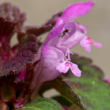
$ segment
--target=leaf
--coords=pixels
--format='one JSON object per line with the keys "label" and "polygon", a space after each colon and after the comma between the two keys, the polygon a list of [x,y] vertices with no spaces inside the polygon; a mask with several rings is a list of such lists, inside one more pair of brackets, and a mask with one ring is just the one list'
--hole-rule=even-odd
{"label": "leaf", "polygon": [[[102,70],[101,70],[97,67],[93,65],[91,65],[92,61],[91,59],[83,57],[79,57],[76,53],[72,58],[72,61],[78,64],[78,65],[82,71],[82,77],[80,78],[75,77],[69,78],[68,77],[72,76],[70,75],[70,71],[66,74],[68,75],[61,74],[64,76],[63,79],[60,77],[59,77],[56,79],[52,81],[45,83],[46,84],[41,87],[43,87],[41,91],[39,92],[42,93],[47,89],[48,89],[53,86],[59,93],[71,103],[73,103],[72,108],[71,110],[75,109],[76,110],[87,110],[87,108],[90,108],[85,104],[88,103],[89,105],[89,100],[90,100],[92,99],[88,99],[86,100],[83,95],[84,94],[88,95],[87,94],[87,92],[85,91],[89,90],[89,92],[92,91],[91,93],[93,93],[96,91],[94,90],[93,92],[92,88],[93,90],[92,85],[97,82],[93,82],[98,80],[103,83],[106,83],[99,79],[102,79],[104,75],[103,74]],[[80,92],[80,90],[81,88],[83,90],[81,91],[83,92]],[[80,93],[82,93],[80,96],[79,92]],[[86,82],[83,82],[84,80]],[[96,90],[98,88],[97,86]],[[75,80],[76,82],[73,81]],[[83,81],[82,80],[83,78]],[[93,99],[93,96],[92,97]],[[86,101],[83,101],[84,100]],[[91,104],[90,105],[91,107]]]}
{"label": "leaf", "polygon": [[19,110],[63,110],[63,108],[59,105],[61,104],[59,104],[55,101],[51,99],[40,99],[36,101],[31,103],[25,107],[24,107]]}
{"label": "leaf", "polygon": [[[80,97],[81,101],[86,107],[87,108],[89,109],[87,110],[109,110],[110,108],[110,85],[102,80],[104,75],[103,76],[103,72],[97,67],[93,65],[87,64],[88,65],[78,64],[81,66],[79,66],[82,71],[82,76],[80,78],[74,77],[70,78],[66,78],[65,80],[71,82],[74,92]],[[73,110],[72,106],[70,110]],[[80,62],[79,60],[78,63]],[[87,60],[86,58],[85,60]],[[83,60],[84,62],[84,59]]]}
{"label": "leaf", "polygon": [[45,25],[47,26],[37,27],[27,27],[26,33],[30,34],[34,34],[34,35],[38,36],[50,30],[52,27],[51,25]]}
{"label": "leaf", "polygon": [[48,82],[43,85],[40,91],[40,95],[44,94],[42,93],[49,89],[53,87],[54,88],[66,99],[72,104],[74,104],[74,106],[75,110],[86,110],[85,106],[84,106],[80,100],[80,98],[79,97],[69,85],[67,82],[62,79],[62,77],[59,77],[55,79],[56,80],[50,81]]}
{"label": "leaf", "polygon": [[82,57],[80,57],[77,61],[76,63],[80,65],[86,65],[92,63],[92,60],[88,58]]}
{"label": "leaf", "polygon": [[[7,3],[4,3],[0,4],[0,17],[4,18],[6,21],[10,22],[17,23],[16,29],[21,29],[21,28],[23,24],[26,19],[26,16],[24,12],[21,12],[19,8],[15,6],[13,6],[9,3],[5,2]],[[5,31],[7,30],[5,29],[4,29]]]}
{"label": "leaf", "polygon": [[3,41],[2,40],[3,38],[5,42],[3,43],[8,42],[9,44],[10,38],[11,38],[13,33],[15,30],[17,23],[6,20],[0,16],[0,27],[1,25],[0,30],[0,41],[2,44]]}
{"label": "leaf", "polygon": [[62,79],[62,77],[59,77],[54,80],[49,82],[59,93],[71,103],[72,103],[75,109],[76,110],[86,110],[85,106],[84,106],[80,100],[80,98],[79,97],[69,85],[69,84]]}
{"label": "leaf", "polygon": [[53,96],[55,97],[51,97],[62,105],[63,106],[68,107],[73,103],[71,103],[63,97],[61,96]]}
{"label": "leaf", "polygon": [[34,35],[28,35],[26,40],[29,40],[25,43],[23,43],[25,44],[21,46],[15,56],[11,59],[7,61],[1,66],[0,67],[0,75],[3,76],[9,75],[10,73],[17,74],[18,72],[26,67],[26,65],[34,63],[35,54],[37,54],[37,48],[38,50],[36,38]]}

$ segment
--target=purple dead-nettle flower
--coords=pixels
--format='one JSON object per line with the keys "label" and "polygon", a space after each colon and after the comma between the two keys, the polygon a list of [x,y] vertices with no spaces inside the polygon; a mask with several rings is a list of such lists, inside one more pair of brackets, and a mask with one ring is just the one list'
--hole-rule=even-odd
{"label": "purple dead-nettle flower", "polygon": [[[64,60],[62,62],[57,65],[56,69],[60,72],[66,73],[68,71],[69,67],[75,75],[79,77],[81,76],[81,72],[78,68],[77,65],[70,62],[66,55],[68,54],[69,57],[70,52],[69,54],[69,49],[71,48],[82,41],[82,39],[84,39],[86,35],[86,28],[80,24],[77,23],[73,21],[67,21],[70,19],[80,16],[84,15],[90,11],[94,3],[92,2],[84,2],[86,3],[81,3],[73,5],[72,5],[66,9],[61,17],[57,19],[56,24],[52,31],[50,32],[49,36],[44,45],[43,48],[46,48],[48,44],[48,46],[50,46],[55,47],[55,48],[60,50],[62,51],[64,55],[63,54]],[[42,49],[42,54],[44,54],[43,51]],[[83,11],[80,10],[83,9]],[[77,15],[76,13],[77,11]]]}
{"label": "purple dead-nettle flower", "polygon": [[[49,43],[47,45],[53,46],[60,49],[65,53],[66,53],[68,47],[68,49],[69,49],[73,47],[74,43],[75,42],[68,42],[68,41],[71,37],[69,36],[71,36],[76,32],[77,28],[77,24],[73,21],[69,21],[65,23],[60,25],[60,26],[55,27],[51,32],[50,32],[48,41],[45,43]],[[67,44],[68,43],[70,44]]]}
{"label": "purple dead-nettle flower", "polygon": [[[81,47],[82,45],[85,49],[86,50],[89,52],[91,51],[91,44],[92,44],[97,47],[100,48],[102,47],[102,44],[100,43],[98,43],[94,41],[89,37],[87,37],[86,27],[85,27],[82,25],[78,23],[77,22],[77,27],[76,32],[72,33],[74,34],[70,36],[68,34],[69,30],[67,26],[67,29],[64,30],[61,35],[66,32],[66,35],[70,37],[70,38],[67,39],[66,37],[65,41],[66,39],[65,43],[63,39],[62,44],[63,45],[67,46],[72,47],[79,43],[81,44]],[[56,25],[54,26],[58,27],[62,24],[63,24],[69,20],[73,18],[79,17],[84,15],[88,13],[92,8],[94,4],[94,2],[92,1],[88,1],[90,2],[86,2],[75,4],[74,4],[68,7],[64,12],[61,17],[59,17],[56,21]],[[53,30],[54,32],[54,29]]]}
{"label": "purple dead-nettle flower", "polygon": [[77,65],[73,63],[71,63],[71,62],[67,60],[68,61],[64,61],[58,65],[56,69],[62,73],[67,73],[69,69],[70,68],[72,72],[75,76],[80,77],[81,75],[81,70],[79,70]]}
{"label": "purple dead-nettle flower", "polygon": [[[48,37],[44,43],[39,51],[40,55],[41,53],[40,63],[35,67],[37,68],[41,68],[43,69],[38,69],[40,71],[36,71],[37,69],[35,70],[37,73],[36,77],[39,75],[37,74],[41,74],[42,77],[45,77],[43,78],[38,78],[40,79],[44,81],[44,82],[47,81],[55,79],[56,77],[60,75],[60,73],[66,73],[69,69],[70,68],[74,75],[78,77],[82,76],[81,75],[81,71],[76,64],[72,63],[71,64],[70,53],[71,53],[70,50],[73,46],[77,45],[83,38],[85,38],[87,32],[86,31],[86,27],[82,26],[84,25],[79,24],[74,21],[69,20],[73,18],[74,18],[87,14],[92,8],[94,4],[94,2],[90,1],[91,2],[87,2],[75,4],[68,7],[64,12],[61,17],[59,17],[56,21],[55,26],[50,33]],[[35,83],[37,82],[33,80],[33,83]],[[40,77],[40,75],[38,76]],[[38,55],[37,56],[38,58]]]}
{"label": "purple dead-nettle flower", "polygon": [[110,82],[110,78],[107,78],[103,80],[107,81],[109,84]]}
{"label": "purple dead-nettle flower", "polygon": [[[65,37],[68,37],[74,33],[76,29],[76,23],[73,22],[73,21],[69,21],[65,23],[60,25],[60,26],[55,27],[54,30],[51,31],[48,37],[44,43],[39,50],[39,53],[35,56],[37,57],[36,59],[38,60],[38,56],[40,56],[40,59],[39,63],[37,64],[35,70],[34,68],[34,73],[36,73],[38,74],[34,74],[34,75],[30,89],[31,89],[37,85],[38,86],[36,87],[40,87],[44,82],[52,80],[59,76],[62,73],[66,73],[69,69],[70,68],[74,75],[79,77],[81,76],[81,72],[78,68],[76,64],[70,62],[70,53],[71,53],[68,47],[60,45],[60,41],[61,43],[63,39],[65,40],[64,36]],[[38,88],[36,88],[34,92],[33,93],[32,98],[34,98],[36,93],[38,92]],[[64,32],[62,31],[66,28],[64,27],[69,27],[67,28],[69,29]],[[68,33],[65,32],[67,31]],[[40,55],[39,54],[40,52]]]}
{"label": "purple dead-nettle flower", "polygon": [[[39,50],[41,55],[40,62],[36,67],[37,68],[41,68],[43,69],[38,69],[39,71],[34,70],[37,72],[37,73],[36,77],[41,76],[37,74],[42,74],[40,75],[45,78],[39,78],[45,82],[46,81],[52,80],[58,76],[59,76],[61,72],[66,73],[69,69],[70,68],[74,75],[78,76],[79,77],[81,76],[81,72],[78,68],[77,65],[70,62],[70,48],[71,48],[77,44],[86,36],[86,32],[85,27],[73,21],[67,21],[73,18],[81,16],[87,14],[92,8],[94,4],[91,0],[90,2],[79,3],[74,5],[72,5],[65,10],[61,17],[56,20],[56,22],[55,26],[50,33],[48,37],[41,48],[41,50]],[[33,79],[33,83],[36,83],[37,79],[35,82]],[[48,74],[50,75],[47,75]]]}
{"label": "purple dead-nettle flower", "polygon": [[[88,13],[92,8],[94,4],[94,2],[90,1],[89,2],[85,2],[72,5],[67,8],[63,13],[56,21],[55,26],[51,31],[48,37],[47,38],[39,51],[40,55],[40,63],[35,67],[41,69],[35,69],[35,70],[37,73],[38,74],[34,76],[38,77],[39,76],[40,81],[43,82],[55,79],[56,77],[60,75],[60,73],[66,73],[70,68],[71,70],[75,76],[80,77],[81,75],[81,71],[76,64],[72,63],[71,64],[70,53],[70,49],[76,45],[80,43],[82,44],[80,45],[84,44],[84,46],[87,51],[91,49],[90,48],[90,46],[88,47],[88,43],[88,42],[82,43],[87,37],[86,33],[87,35],[86,27],[74,21],[70,20],[70,19],[82,16]],[[90,43],[89,41],[89,46],[92,43],[99,47],[101,47],[101,44],[95,43],[92,39]],[[37,80],[33,80],[33,83],[36,83]],[[90,38],[85,40],[89,40],[90,42]],[[37,57],[38,59],[38,55],[39,55],[38,53]],[[42,79],[41,77],[42,75]]]}
{"label": "purple dead-nettle flower", "polygon": [[[90,1],[86,2],[74,4],[70,6],[62,13],[62,12],[55,15],[50,19],[47,23],[40,27],[25,27],[23,24],[26,19],[25,13],[23,13],[16,7],[8,3],[1,4],[0,7],[0,86],[0,102],[3,103],[3,108],[5,104],[7,108],[12,109],[16,109],[22,107],[31,101],[31,99],[35,99],[38,92],[41,86],[44,82],[52,80],[56,78],[62,73],[67,73],[69,69],[70,69],[75,76],[80,77],[81,75],[81,71],[78,67],[78,65],[71,62],[70,54],[74,54],[70,51],[71,48],[80,43],[87,51],[91,51],[91,44],[95,45],[95,46],[100,48],[102,46],[101,44],[94,41],[89,37],[87,35],[87,28],[84,26],[70,19],[82,16],[88,13],[92,8],[94,4],[94,2]],[[43,33],[48,31],[53,27],[43,44],[40,47],[38,52],[38,49],[37,36],[38,36]],[[18,42],[18,43],[13,46],[10,45],[11,38],[12,38],[15,33],[17,34]],[[22,30],[24,31],[26,32],[22,32]],[[8,90],[8,95],[7,93]]]}
{"label": "purple dead-nettle flower", "polygon": [[[72,35],[76,30],[76,23],[73,22],[73,21],[69,21],[65,23],[60,25],[60,26],[53,28],[55,29],[51,31],[48,37],[42,47],[41,54],[41,58],[40,62],[43,62],[39,64],[39,67],[44,67],[41,73],[45,77],[47,77],[43,79],[46,81],[55,79],[56,77],[60,75],[60,73],[66,73],[69,69],[70,68],[72,70],[73,74],[79,77],[81,76],[81,72],[78,68],[77,65],[70,62],[70,53],[71,53],[68,47],[67,45],[67,47],[59,44],[63,42],[64,41],[65,43],[65,39]],[[45,73],[49,73],[49,76],[45,74]],[[68,26],[68,30],[66,30],[64,29],[67,29]],[[66,31],[64,33],[63,30],[64,30]]]}

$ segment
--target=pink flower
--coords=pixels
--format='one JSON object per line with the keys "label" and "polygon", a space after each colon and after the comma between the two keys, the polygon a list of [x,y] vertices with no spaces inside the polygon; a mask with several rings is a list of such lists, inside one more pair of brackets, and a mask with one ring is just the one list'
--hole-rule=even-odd
{"label": "pink flower", "polygon": [[[91,44],[92,44],[97,47],[101,48],[102,46],[102,44],[100,43],[95,42],[86,35],[87,31],[86,33],[86,28],[82,25],[77,23],[76,28],[77,26],[76,32],[72,33],[74,34],[70,36],[67,32],[66,35],[67,36],[69,36],[68,40],[67,37],[64,37],[66,41],[65,40],[65,43],[63,39],[62,42],[60,40],[60,47],[61,45],[65,46],[64,45],[69,47],[70,48],[78,44],[79,42],[81,45],[82,46],[86,49],[84,50],[87,50],[89,53],[91,50]],[[87,2],[77,3],[72,5],[67,8],[66,9],[62,15],[62,16],[57,19],[56,24],[55,26],[57,27],[62,24],[63,24],[69,20],[73,18],[79,17],[84,15],[88,13],[92,8],[94,6],[94,2],[92,1]],[[62,33],[66,32],[65,31],[65,30],[69,30],[67,26],[66,28],[64,28]],[[69,24],[71,23],[67,23],[65,24]],[[72,21],[71,22],[72,24]],[[53,30],[54,32],[54,29]]]}
{"label": "pink flower", "polygon": [[81,41],[80,43],[85,49],[86,50],[89,52],[91,51],[91,44],[92,44],[97,47],[100,48],[102,47],[102,44],[94,41],[89,37],[87,37],[85,36]]}
{"label": "pink flower", "polygon": [[70,49],[76,45],[80,43],[82,47],[83,46],[84,47],[86,51],[90,52],[91,50],[91,44],[92,44],[97,47],[100,48],[102,47],[102,44],[94,41],[89,37],[87,37],[87,33],[86,29],[87,29],[86,27],[73,21],[69,21],[65,22],[65,23],[55,27],[50,33],[48,38],[47,45],[50,45],[58,48],[63,50],[64,51],[68,48]]}
{"label": "pink flower", "polygon": [[53,46],[57,48],[62,50],[62,51],[66,53],[66,50],[72,48],[76,42],[74,42],[74,38],[72,38],[72,34],[73,35],[77,32],[76,29],[77,31],[77,26],[76,22],[72,21],[69,21],[65,23],[60,25],[61,26],[58,26],[54,28],[52,28],[54,29],[50,32],[49,37],[46,42],[47,45]]}
{"label": "pink flower", "polygon": [[[91,10],[94,4],[94,2],[90,1],[88,2],[78,3],[70,6],[65,10],[61,17],[59,17],[56,21],[55,27],[53,28],[48,37],[40,49],[38,54],[37,57],[39,56],[40,60],[39,64],[37,65],[35,70],[37,73],[36,77],[40,77],[40,73],[43,78],[40,78],[40,80],[44,80],[41,82],[43,82],[55,79],[57,77],[61,74],[59,73],[65,73],[70,69],[75,76],[80,77],[81,75],[81,71],[76,64],[72,63],[71,64],[70,54],[70,50],[71,48],[79,43],[80,43],[81,40],[85,38],[87,32],[86,31],[86,27],[82,26],[84,25],[79,24],[74,21],[67,21],[69,20],[73,18],[74,18],[85,15],[86,14]],[[39,60],[37,58],[35,59]],[[38,70],[36,69],[39,68]],[[35,82],[34,80],[33,82]]]}
{"label": "pink flower", "polygon": [[[94,4],[94,2],[91,1],[87,2],[79,3],[72,5],[65,10],[61,17],[59,17],[56,21],[55,26],[51,31],[39,50],[39,52],[36,57],[37,62],[39,59],[39,62],[34,70],[35,73],[38,73],[36,74],[34,74],[34,79],[33,77],[32,83],[33,87],[31,86],[32,89],[37,83],[37,88],[34,92],[32,96],[34,98],[35,95],[38,91],[38,87],[40,87],[44,82],[52,80],[59,76],[61,73],[65,73],[70,69],[75,76],[80,77],[81,75],[81,71],[76,64],[75,64],[71,62],[70,53],[71,55],[70,49],[76,45],[80,43],[84,45],[83,47],[87,50],[86,48],[88,47],[88,43],[82,43],[85,39],[87,35],[86,27],[70,19],[85,15],[86,14],[91,10]],[[94,42],[93,45],[94,43],[97,46],[96,44],[98,44]]]}
{"label": "pink flower", "polygon": [[[72,44],[70,44],[71,46],[67,46],[63,45],[67,40],[67,38],[68,40],[75,31],[76,33],[76,23],[72,21],[69,21],[56,27],[50,32],[48,39],[46,39],[46,40],[42,47],[41,54],[41,62],[43,62],[39,64],[45,65],[42,67],[46,66],[45,67],[44,69],[43,67],[42,74],[44,74],[46,75],[42,75],[46,77],[47,78],[43,78],[48,81],[48,80],[52,80],[59,76],[61,72],[62,73],[66,73],[69,69],[70,68],[73,74],[76,76],[80,77],[81,75],[81,71],[79,70],[77,65],[73,63],[70,62],[71,58],[70,60],[70,53],[71,53],[69,49],[73,47],[72,46]],[[52,73],[50,74],[49,75],[49,76],[46,74],[44,73]],[[68,30],[65,30],[66,29]]]}
{"label": "pink flower", "polygon": [[110,78],[108,78],[104,80],[107,81],[109,84],[110,82]]}
{"label": "pink flower", "polygon": [[74,75],[79,77],[81,76],[81,72],[78,68],[76,64],[72,63],[68,60],[70,60],[70,52],[68,49],[65,55],[61,50],[60,50],[54,47],[50,46],[47,46],[43,48],[42,53],[42,61],[44,66],[45,64],[45,68],[43,70],[44,73],[52,73],[48,76],[49,75],[45,76],[48,77],[44,80],[49,79],[47,80],[52,80],[59,76],[60,74],[61,73],[66,73],[69,69],[70,68]]}

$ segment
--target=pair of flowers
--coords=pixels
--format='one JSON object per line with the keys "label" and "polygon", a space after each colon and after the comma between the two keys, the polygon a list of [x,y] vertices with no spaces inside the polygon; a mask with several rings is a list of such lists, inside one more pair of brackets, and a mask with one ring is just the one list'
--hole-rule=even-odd
{"label": "pair of flowers", "polygon": [[[52,80],[58,76],[61,74],[59,73],[66,73],[69,69],[70,68],[72,72],[75,76],[80,77],[81,75],[81,71],[76,64],[72,63],[70,58],[70,54],[74,54],[70,51],[71,48],[80,43],[89,53],[91,49],[91,44],[95,45],[97,47],[101,48],[102,46],[101,44],[94,41],[89,37],[87,35],[86,27],[70,19],[82,16],[88,13],[92,8],[94,4],[93,0],[88,2],[78,3],[79,4],[74,4],[68,7],[59,18],[57,18],[54,28],[53,28],[42,46],[39,51],[40,55],[40,63],[36,66],[43,69],[38,69],[41,71],[37,71],[37,74],[42,74],[44,81]],[[36,57],[38,58],[38,54]]]}

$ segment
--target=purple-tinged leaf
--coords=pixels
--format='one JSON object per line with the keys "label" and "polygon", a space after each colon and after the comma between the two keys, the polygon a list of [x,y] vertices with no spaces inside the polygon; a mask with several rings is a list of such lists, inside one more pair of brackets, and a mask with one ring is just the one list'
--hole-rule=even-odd
{"label": "purple-tinged leaf", "polygon": [[25,43],[24,42],[24,46],[20,48],[19,49],[15,56],[11,59],[5,62],[0,68],[0,75],[3,76],[10,75],[8,74],[18,73],[18,72],[26,67],[26,65],[31,64],[35,63],[34,62],[35,53],[36,55],[37,53],[37,49],[38,49],[37,45],[37,41],[35,36],[31,35],[30,36],[26,36],[28,37],[25,36],[27,40],[29,41]]}
{"label": "purple-tinged leaf", "polygon": [[9,43],[10,39],[11,38],[13,33],[15,30],[17,23],[12,22],[8,21],[1,17],[0,18],[0,40],[1,46],[3,43],[7,43],[5,44]]}
{"label": "purple-tinged leaf", "polygon": [[17,29],[21,29],[20,28],[23,24],[26,19],[26,17],[25,13],[20,12],[19,8],[18,8],[15,6],[13,6],[9,3],[4,3],[0,5],[0,17],[1,17],[8,21],[15,23],[17,23]]}
{"label": "purple-tinged leaf", "polygon": [[26,28],[26,33],[30,34],[34,34],[34,35],[38,36],[50,30],[52,26],[51,25],[47,25],[45,26],[37,27],[33,27],[29,26],[31,27],[26,27],[27,29]]}

